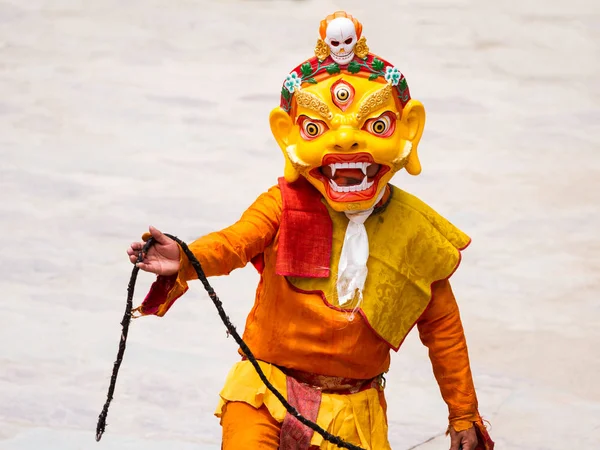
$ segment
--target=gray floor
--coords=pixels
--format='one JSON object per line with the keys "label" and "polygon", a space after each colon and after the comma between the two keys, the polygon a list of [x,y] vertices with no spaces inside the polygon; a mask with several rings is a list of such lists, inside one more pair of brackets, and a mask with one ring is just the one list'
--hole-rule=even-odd
{"label": "gray floor", "polygon": [[[371,49],[397,65],[407,76],[413,96],[426,104],[428,122],[420,150],[424,171],[418,178],[399,173],[394,182],[424,199],[474,237],[461,268],[453,279],[469,341],[481,412],[490,422],[499,449],[555,450],[600,448],[600,301],[600,3],[595,0],[512,0],[326,1],[0,0],[0,288],[3,293],[0,326],[0,449],[219,449],[220,427],[212,414],[218,392],[230,365],[237,359],[235,344],[227,338],[213,307],[197,283],[164,319],[148,318],[134,323],[104,441],[97,445],[92,437],[116,350],[130,267],[124,251],[150,223],[187,240],[234,222],[246,206],[282,173],[282,157],[270,135],[267,119],[286,73],[312,54],[319,20],[336,9],[345,8],[362,20]],[[445,449],[446,410],[435,385],[424,348],[413,335],[394,359],[388,382],[391,439],[394,449],[408,449],[438,435],[421,449]],[[242,329],[258,276],[249,268],[213,282],[233,319]],[[144,275],[138,289],[140,297],[152,279]]]}

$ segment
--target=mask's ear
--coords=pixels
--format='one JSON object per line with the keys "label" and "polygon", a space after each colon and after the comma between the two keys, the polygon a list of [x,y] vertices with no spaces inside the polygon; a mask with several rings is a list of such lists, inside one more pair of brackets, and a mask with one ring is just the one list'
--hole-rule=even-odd
{"label": "mask's ear", "polygon": [[292,150],[296,146],[291,146],[289,137],[294,126],[293,121],[289,114],[280,107],[276,107],[271,112],[269,118],[271,130],[274,137],[283,152],[285,160],[284,175],[285,179],[290,183],[296,181],[300,175],[291,162],[289,158],[288,152]]}
{"label": "mask's ear", "polygon": [[418,147],[424,128],[426,115],[425,114],[425,109],[420,101],[411,99],[404,107],[402,115],[402,121],[403,121],[407,131],[407,135],[406,139],[412,143],[412,149],[408,157],[408,161],[405,168],[410,175],[418,175],[421,171],[421,165],[418,156]]}
{"label": "mask's ear", "polygon": [[281,107],[276,107],[271,112],[269,118],[271,130],[273,135],[280,147],[285,152],[285,148],[289,145],[288,138],[293,126],[293,121],[289,114],[284,111]]}

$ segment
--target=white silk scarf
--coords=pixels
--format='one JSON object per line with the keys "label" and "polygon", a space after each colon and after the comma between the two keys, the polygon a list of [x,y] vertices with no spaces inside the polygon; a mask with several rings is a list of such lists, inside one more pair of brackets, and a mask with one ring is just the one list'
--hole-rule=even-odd
{"label": "white silk scarf", "polygon": [[[359,297],[358,302],[354,309],[358,308],[362,302],[362,294],[368,271],[367,266],[367,262],[369,255],[369,246],[368,237],[364,223],[374,210],[374,207],[367,210],[353,212],[344,212],[349,220],[345,235],[338,266],[338,271],[337,288],[339,305],[342,305],[351,300],[358,294]],[[374,203],[375,206],[381,199],[385,191],[384,187]]]}

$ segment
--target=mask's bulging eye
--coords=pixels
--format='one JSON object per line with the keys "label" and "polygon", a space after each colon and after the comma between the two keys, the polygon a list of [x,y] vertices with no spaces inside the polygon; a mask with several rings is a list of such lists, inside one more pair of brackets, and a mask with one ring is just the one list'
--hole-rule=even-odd
{"label": "mask's bulging eye", "polygon": [[338,100],[342,102],[343,102],[347,101],[350,95],[350,93],[347,87],[343,86],[336,90],[335,95]]}
{"label": "mask's bulging eye", "polygon": [[315,139],[323,134],[328,128],[324,122],[319,120],[315,120],[303,115],[298,118],[298,124],[300,128],[300,132],[301,136],[304,140],[311,140]]}
{"label": "mask's bulging eye", "polygon": [[343,111],[345,111],[351,104],[354,98],[355,92],[353,86],[343,80],[339,80],[331,86],[331,90],[332,100],[335,105]]}
{"label": "mask's bulging eye", "polygon": [[367,120],[363,128],[363,129],[376,136],[381,137],[389,137],[394,133],[396,124],[396,119],[395,114],[389,111],[384,113],[379,117]]}
{"label": "mask's bulging eye", "polygon": [[385,120],[387,118],[383,118],[376,121],[372,124],[372,131],[377,134],[382,134],[386,131],[389,126],[389,122]]}
{"label": "mask's bulging eye", "polygon": [[318,124],[314,123],[308,123],[304,128],[305,133],[310,137],[314,137],[318,135],[320,130]]}

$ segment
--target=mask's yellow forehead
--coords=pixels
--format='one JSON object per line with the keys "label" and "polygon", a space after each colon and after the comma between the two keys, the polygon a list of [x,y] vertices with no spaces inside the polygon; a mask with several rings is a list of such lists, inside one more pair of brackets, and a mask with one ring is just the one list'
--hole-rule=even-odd
{"label": "mask's yellow forehead", "polygon": [[386,111],[394,111],[399,119],[400,113],[394,97],[394,89],[388,84],[369,80],[363,77],[343,74],[320,81],[316,84],[306,85],[295,93],[296,109],[295,116],[306,115],[315,118],[330,121],[344,117],[348,120],[359,123],[370,117],[376,116]]}

